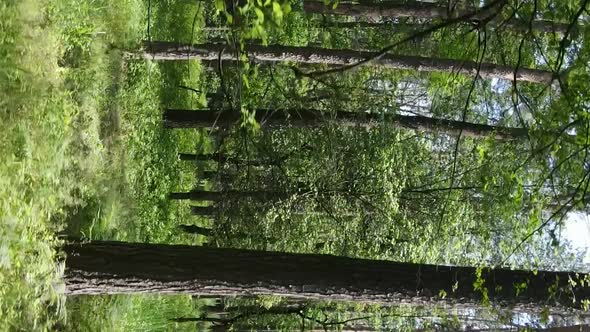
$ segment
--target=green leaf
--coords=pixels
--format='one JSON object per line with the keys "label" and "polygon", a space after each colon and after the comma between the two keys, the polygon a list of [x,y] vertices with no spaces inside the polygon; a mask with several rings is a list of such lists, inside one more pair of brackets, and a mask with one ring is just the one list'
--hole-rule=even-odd
{"label": "green leaf", "polygon": [[284,3],[283,2],[282,9],[283,15],[287,15],[292,12],[292,8],[289,2],[288,1]]}
{"label": "green leaf", "polygon": [[208,103],[207,101],[206,94],[200,94],[198,99],[198,103],[200,107],[207,107]]}
{"label": "green leaf", "polygon": [[259,8],[258,7],[254,7],[254,10],[256,14],[257,18],[259,22],[257,23],[263,23],[264,21],[264,12]]}
{"label": "green leaf", "polygon": [[281,7],[279,3],[277,2],[273,2],[273,15],[278,24],[280,24],[283,18],[283,12]]}
{"label": "green leaf", "polygon": [[250,4],[249,2],[247,3],[243,6],[238,8],[240,12],[240,13],[244,14],[248,12],[250,9]]}
{"label": "green leaf", "polygon": [[242,74],[242,80],[247,89],[251,88],[250,87],[248,78],[246,74]]}
{"label": "green leaf", "polygon": [[225,13],[226,19],[229,25],[230,23],[230,25],[233,24],[233,17],[230,13],[226,12]]}
{"label": "green leaf", "polygon": [[215,0],[214,4],[218,15],[219,12],[225,11],[225,1],[223,0]]}

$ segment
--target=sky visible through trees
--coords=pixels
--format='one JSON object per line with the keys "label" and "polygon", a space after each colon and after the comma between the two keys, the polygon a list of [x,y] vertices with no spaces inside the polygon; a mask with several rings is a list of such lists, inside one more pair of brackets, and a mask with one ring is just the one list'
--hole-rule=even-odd
{"label": "sky visible through trees", "polygon": [[590,326],[590,161],[590,1],[586,0],[165,0],[24,0],[0,5],[0,143],[4,158],[0,165],[0,331],[537,331],[582,330]]}
{"label": "sky visible through trees", "polygon": [[586,263],[590,262],[590,242],[588,234],[590,231],[588,228],[588,218],[590,218],[589,214],[577,213],[573,213],[568,216],[566,223],[565,235],[568,240],[572,242],[572,246],[579,248],[585,252],[584,259]]}

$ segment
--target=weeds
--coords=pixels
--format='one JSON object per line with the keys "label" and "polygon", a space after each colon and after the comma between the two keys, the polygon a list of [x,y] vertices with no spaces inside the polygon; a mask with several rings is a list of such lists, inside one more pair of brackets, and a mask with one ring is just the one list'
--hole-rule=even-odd
{"label": "weeds", "polygon": [[[59,252],[60,233],[96,239],[111,239],[158,242],[187,242],[173,231],[174,225],[188,214],[181,206],[170,206],[166,194],[179,186],[191,186],[191,176],[177,177],[179,165],[176,156],[178,150],[195,149],[195,142],[203,140],[198,132],[176,133],[164,130],[160,123],[161,107],[172,101],[191,104],[193,96],[167,90],[180,83],[198,86],[200,77],[199,66],[192,64],[189,71],[148,62],[125,62],[121,52],[136,49],[146,34],[146,2],[139,0],[108,1],[104,0],[25,0],[0,2],[0,147],[3,159],[0,165],[0,331],[34,331],[53,330],[61,326],[74,331],[91,329],[88,324],[95,324],[96,331],[105,326],[113,326],[112,330],[146,330],[137,324],[158,313],[153,303],[169,304],[170,310],[185,310],[193,305],[189,298],[163,300],[157,297],[137,299],[79,298],[67,300],[68,316],[65,311],[64,285],[61,280],[63,269]],[[180,4],[174,17],[154,19],[165,27],[157,34],[174,35],[184,28],[184,37],[192,35],[193,20],[199,8],[189,4]],[[170,324],[163,321],[154,325],[158,330]],[[163,13],[167,4],[153,10]],[[119,316],[112,318],[114,309]],[[104,315],[98,318],[89,313]]]}

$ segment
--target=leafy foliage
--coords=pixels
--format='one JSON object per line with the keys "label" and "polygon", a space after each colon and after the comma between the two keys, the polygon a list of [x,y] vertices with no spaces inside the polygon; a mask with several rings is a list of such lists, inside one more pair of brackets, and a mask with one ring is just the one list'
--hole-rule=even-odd
{"label": "leafy foliage", "polygon": [[[198,244],[352,256],[438,264],[507,265],[536,269],[587,269],[577,252],[559,235],[569,212],[587,209],[588,170],[588,24],[573,24],[566,34],[522,30],[534,19],[546,19],[562,24],[587,20],[576,2],[541,0],[532,2],[508,1],[485,28],[471,21],[448,26],[395,47],[396,54],[457,59],[555,71],[557,79],[551,87],[500,80],[473,79],[450,72],[428,74],[369,67],[323,76],[301,75],[330,68],[324,64],[310,65],[293,70],[294,64],[262,64],[249,61],[247,44],[254,43],[366,50],[378,50],[403,40],[431,22],[418,18],[396,19],[365,27],[351,17],[303,14],[301,3],[284,0],[259,0],[200,2],[178,1],[29,1],[0,3],[0,141],[4,159],[0,166],[0,314],[0,325],[7,330],[51,330],[64,325],[63,268],[57,249],[64,234],[82,238]],[[294,304],[272,298],[228,299],[223,309],[244,317],[231,325],[237,328],[259,326],[293,330],[305,322],[309,328],[343,328],[348,320],[380,329],[459,328],[474,323],[473,313],[439,311],[435,308],[383,308],[343,303],[299,303],[302,309],[285,314],[277,312]],[[183,297],[102,297],[67,299],[67,330],[157,330],[192,329],[194,325],[171,322],[171,317],[201,316],[205,300]],[[451,135],[442,128],[428,132],[389,126],[382,121],[370,129],[334,125],[270,129],[255,121],[256,110],[313,109],[329,120],[338,111],[363,113],[416,115],[527,129],[527,139],[507,142]],[[123,50],[135,50],[142,39],[186,43],[216,40],[220,38],[235,50],[239,63],[165,63],[127,59]],[[161,126],[161,108],[207,108],[242,112],[242,124],[225,130],[172,131]],[[188,202],[169,202],[168,193],[195,189],[243,193],[214,204],[215,218],[191,217]],[[218,152],[232,161],[224,164],[178,162],[177,152]],[[176,226],[191,223],[213,228],[210,237],[182,235]],[[500,326],[514,326],[515,317],[491,311],[475,313],[476,319],[492,321],[503,315]],[[550,315],[529,319],[546,327]],[[516,18],[518,30],[498,23]],[[474,276],[474,288],[481,287],[484,276]],[[194,180],[208,173],[208,179]]]}
{"label": "leafy foliage", "polygon": [[235,27],[239,32],[241,38],[248,39],[261,39],[263,43],[267,43],[269,32],[276,30],[280,30],[284,17],[290,14],[292,8],[289,0],[247,0],[243,1],[227,0],[216,0],[214,4],[218,14],[222,14],[229,25]]}

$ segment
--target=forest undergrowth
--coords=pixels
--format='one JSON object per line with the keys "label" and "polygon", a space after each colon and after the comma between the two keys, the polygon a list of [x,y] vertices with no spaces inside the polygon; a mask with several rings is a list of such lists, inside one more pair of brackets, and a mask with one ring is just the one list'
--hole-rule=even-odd
{"label": "forest undergrowth", "polygon": [[[185,186],[192,178],[189,166],[177,162],[177,151],[189,151],[207,146],[208,142],[196,131],[179,133],[164,130],[160,122],[162,106],[190,106],[200,99],[191,92],[179,91],[178,85],[198,86],[202,77],[199,65],[167,66],[148,61],[127,61],[124,52],[137,51],[148,32],[158,37],[192,38],[198,35],[198,29],[193,31],[193,21],[199,8],[187,3],[172,4],[172,12],[167,3],[153,4],[148,21],[148,2],[140,0],[107,1],[101,0],[72,1],[27,0],[2,2],[0,8],[0,142],[3,158],[0,170],[0,330],[13,331],[53,330],[59,327],[73,331],[142,331],[148,326],[159,331],[171,324],[161,318],[162,309],[189,314],[196,309],[190,297],[120,297],[65,298],[62,279],[63,267],[56,250],[66,235],[95,239],[164,242],[188,241],[175,231],[175,223],[187,216],[181,205],[170,206],[166,195],[174,189]],[[165,15],[158,16],[158,6],[166,7]],[[161,322],[148,319],[157,312]],[[165,305],[153,310],[154,301]]]}
{"label": "forest undergrowth", "polygon": [[[64,242],[90,246],[94,240],[157,244],[182,244],[336,256],[408,263],[477,267],[473,288],[481,290],[485,306],[488,296],[480,269],[502,266],[537,271],[549,270],[586,271],[580,248],[574,248],[561,233],[569,212],[587,211],[588,167],[587,85],[586,46],[587,30],[576,26],[585,5],[543,4],[547,21],[532,23],[540,9],[529,4],[511,13],[500,4],[496,18],[473,26],[469,15],[454,23],[444,15],[430,20],[432,31],[423,30],[422,18],[363,23],[353,12],[332,16],[341,4],[310,1],[252,0],[240,3],[178,0],[10,0],[0,3],[0,148],[4,159],[0,166],[0,331],[192,331],[215,327],[223,330],[254,329],[343,329],[398,330],[470,328],[470,321],[480,327],[549,326],[583,321],[550,322],[549,312],[523,318],[493,306],[471,312],[428,305],[385,305],[252,295],[247,289],[235,297],[204,298],[188,295],[124,295],[68,296],[64,282],[73,269],[70,258],[65,270]],[[566,80],[557,92],[557,85],[520,82],[516,77],[519,67]],[[356,63],[356,50],[379,50],[391,60],[388,66],[372,58]],[[353,66],[336,67],[329,55],[337,54]],[[411,62],[418,55],[433,63],[429,68]],[[477,74],[458,69],[467,64],[477,64]],[[285,56],[291,52],[306,53],[312,60]],[[528,284],[515,284],[516,297]],[[553,29],[565,29],[572,43]],[[437,296],[443,299],[449,294],[441,289]],[[503,15],[510,25],[497,24]],[[503,76],[488,69],[502,68]]]}

